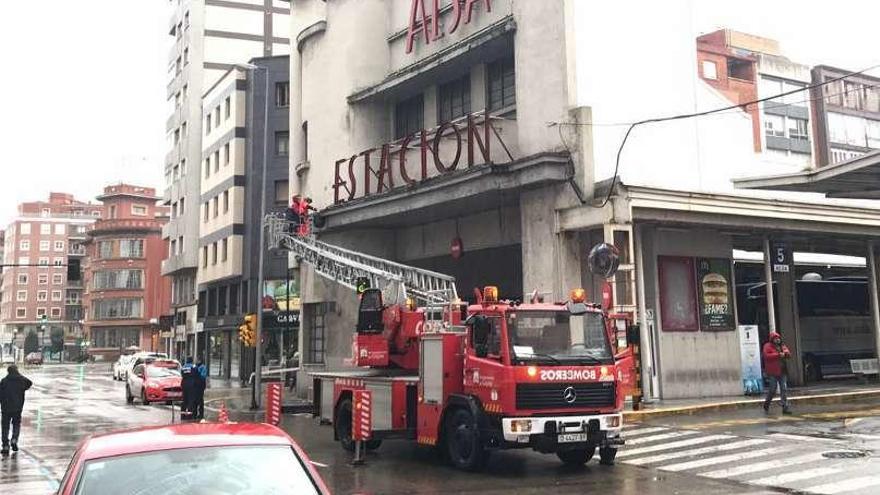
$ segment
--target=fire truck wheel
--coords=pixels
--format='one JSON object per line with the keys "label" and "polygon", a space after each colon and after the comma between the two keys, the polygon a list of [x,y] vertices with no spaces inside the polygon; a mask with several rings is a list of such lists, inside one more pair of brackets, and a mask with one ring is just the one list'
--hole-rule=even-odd
{"label": "fire truck wheel", "polygon": [[334,427],[336,436],[339,441],[341,446],[347,451],[352,452],[355,450],[355,443],[352,437],[352,433],[351,429],[352,423],[352,403],[351,398],[346,398],[340,401],[337,407],[334,422]]}
{"label": "fire truck wheel", "polygon": [[609,447],[603,447],[599,449],[600,459],[600,464],[609,466],[614,464],[615,456],[616,458],[617,448]]}
{"label": "fire truck wheel", "polygon": [[366,442],[366,448],[369,450],[374,450],[378,449],[381,445],[383,440],[379,439],[371,439]]}
{"label": "fire truck wheel", "polygon": [[582,465],[588,462],[593,456],[595,452],[595,446],[589,445],[586,447],[588,448],[567,450],[557,452],[558,458],[564,463],[570,465]]}
{"label": "fire truck wheel", "polygon": [[476,422],[472,414],[467,409],[456,409],[447,416],[444,434],[448,457],[454,466],[458,468],[471,471],[480,469],[485,463],[488,457],[488,452],[486,452],[480,440]]}

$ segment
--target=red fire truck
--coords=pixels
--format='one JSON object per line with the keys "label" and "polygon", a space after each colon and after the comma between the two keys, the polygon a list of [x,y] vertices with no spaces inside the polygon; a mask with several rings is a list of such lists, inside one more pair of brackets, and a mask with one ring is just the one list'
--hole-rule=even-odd
{"label": "red fire truck", "polygon": [[[533,295],[527,302],[500,299],[496,286],[475,290],[475,304],[465,305],[458,300],[452,277],[406,266],[328,245],[315,240],[282,235],[279,244],[292,250],[320,274],[358,290],[360,297],[358,319],[352,341],[352,370],[312,374],[315,411],[324,422],[333,423],[335,437],[346,450],[355,450],[352,422],[357,391],[368,391],[370,399],[368,448],[377,448],[383,439],[407,439],[439,449],[456,467],[469,470],[480,469],[493,449],[530,448],[543,453],[554,453],[566,464],[584,464],[599,450],[601,464],[613,464],[620,439],[626,370],[616,361],[610,336],[612,328],[600,306],[588,303],[583,289],[573,289],[567,301],[548,303]],[[381,289],[365,281],[395,280],[403,291],[402,303],[385,304]]]}

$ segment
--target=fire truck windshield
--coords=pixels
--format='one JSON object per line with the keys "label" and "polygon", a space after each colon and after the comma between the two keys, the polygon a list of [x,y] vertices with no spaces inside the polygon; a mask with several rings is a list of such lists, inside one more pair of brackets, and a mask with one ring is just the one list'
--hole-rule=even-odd
{"label": "fire truck windshield", "polygon": [[537,311],[517,311],[509,314],[507,324],[511,351],[512,361],[523,364],[539,362],[553,364],[600,364],[609,363],[613,361],[606,335],[604,319],[600,313],[586,313],[582,315],[572,315],[567,312]]}

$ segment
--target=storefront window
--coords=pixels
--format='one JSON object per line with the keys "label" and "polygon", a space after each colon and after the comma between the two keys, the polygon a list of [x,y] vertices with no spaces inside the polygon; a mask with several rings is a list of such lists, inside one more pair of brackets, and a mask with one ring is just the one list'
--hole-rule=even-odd
{"label": "storefront window", "polygon": [[667,331],[697,331],[699,327],[693,258],[659,256],[658,260],[659,282],[662,330]]}

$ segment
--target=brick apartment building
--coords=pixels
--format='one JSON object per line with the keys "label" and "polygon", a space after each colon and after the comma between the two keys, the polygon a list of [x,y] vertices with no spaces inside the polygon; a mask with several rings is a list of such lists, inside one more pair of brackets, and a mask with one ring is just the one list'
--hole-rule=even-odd
{"label": "brick apartment building", "polygon": [[161,263],[168,251],[168,242],[162,239],[162,228],[168,221],[169,208],[157,206],[156,189],[124,184],[106,186],[103,193],[96,198],[103,204],[103,216],[87,231],[85,274],[85,327],[93,355],[102,355],[107,359],[112,359],[125,347],[134,345],[147,350],[165,350],[165,341],[160,338],[159,318],[170,313],[171,287],[170,279],[161,276]]}
{"label": "brick apartment building", "polygon": [[[8,267],[2,271],[2,301],[0,305],[0,326],[5,342],[11,340],[21,347],[27,334],[31,332],[37,333],[41,343],[48,347],[52,334],[62,330],[67,346],[75,346],[77,337],[82,335],[82,280],[68,280],[68,264],[73,272],[77,271],[85,253],[84,244],[87,229],[103,213],[101,205],[76,200],[71,194],[52,192],[47,201],[26,202],[19,205],[17,216],[12,219],[4,231],[5,243],[3,264],[29,265]],[[47,321],[44,329],[41,320],[44,314]]]}

